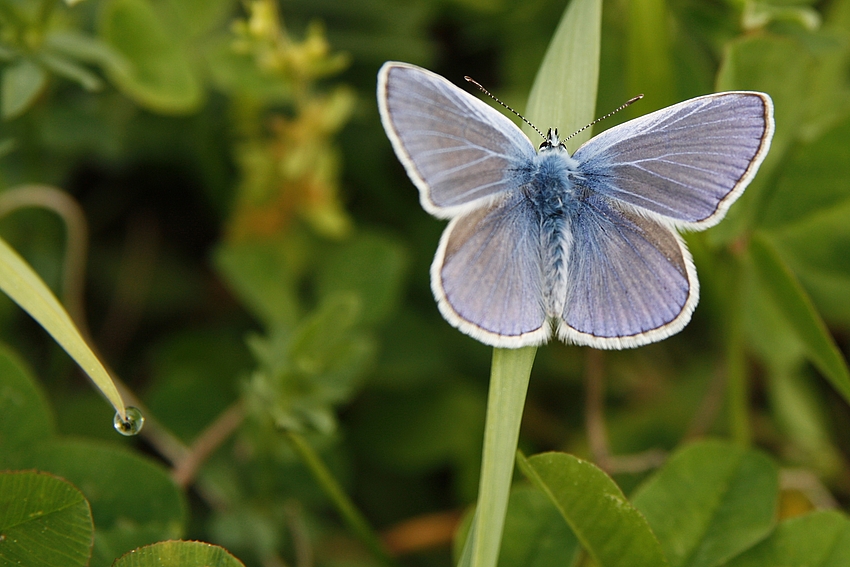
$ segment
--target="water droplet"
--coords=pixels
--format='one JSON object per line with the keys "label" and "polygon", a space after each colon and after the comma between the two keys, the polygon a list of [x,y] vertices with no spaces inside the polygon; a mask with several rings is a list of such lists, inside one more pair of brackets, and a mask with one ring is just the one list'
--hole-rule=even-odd
{"label": "water droplet", "polygon": [[119,413],[116,413],[113,421],[114,427],[120,434],[127,436],[137,435],[141,430],[144,424],[145,419],[140,410],[129,405],[126,409],[126,421],[122,419]]}

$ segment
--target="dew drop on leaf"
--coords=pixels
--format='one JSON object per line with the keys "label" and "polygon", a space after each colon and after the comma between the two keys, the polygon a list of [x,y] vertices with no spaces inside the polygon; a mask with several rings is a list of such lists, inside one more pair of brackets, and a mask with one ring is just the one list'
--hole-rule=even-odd
{"label": "dew drop on leaf", "polygon": [[122,419],[119,413],[116,413],[113,420],[114,428],[121,434],[125,436],[130,436],[137,435],[141,430],[144,424],[145,419],[140,410],[129,405],[126,409],[126,420]]}

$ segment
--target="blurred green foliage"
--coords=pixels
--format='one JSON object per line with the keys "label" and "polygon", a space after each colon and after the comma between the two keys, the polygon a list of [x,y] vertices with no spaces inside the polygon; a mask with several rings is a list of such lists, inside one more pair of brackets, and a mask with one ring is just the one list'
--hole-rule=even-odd
{"label": "blurred green foliage", "polygon": [[[0,469],[38,469],[65,477],[88,499],[94,524],[92,566],[106,565],[135,547],[179,536],[223,545],[247,565],[380,565],[336,511],[341,507],[293,448],[284,431],[304,436],[347,495],[409,565],[449,565],[449,530],[476,493],[490,351],[442,321],[430,293],[428,270],[443,224],[424,213],[379,124],[374,96],[376,69],[388,59],[422,64],[456,82],[470,74],[513,107],[522,108],[565,1],[449,0],[0,0],[0,192],[31,183],[58,185],[81,204],[88,222],[90,242],[68,242],[88,252],[84,297],[62,297],[65,305],[84,313],[95,346],[144,406],[149,425],[142,440],[121,439],[111,430],[112,413],[60,349],[7,299],[0,301]],[[850,503],[850,380],[846,363],[850,340],[850,0],[613,0],[604,4],[597,116],[641,92],[648,96],[601,127],[713,90],[762,90],[772,95],[777,112],[774,144],[756,179],[718,227],[687,237],[700,276],[702,299],[691,324],[675,338],[633,351],[604,353],[605,409],[611,455],[600,455],[584,431],[587,350],[555,343],[539,349],[519,440],[524,453],[558,449],[604,464],[627,496],[657,467],[657,450],[678,453],[627,502],[586,462],[568,456],[584,491],[606,493],[647,518],[636,530],[655,533],[670,565],[766,565],[779,556],[794,564],[843,565],[822,551],[848,531],[847,515],[836,511],[799,514]],[[601,562],[600,529],[564,512],[580,543],[561,522],[557,506],[583,496],[547,468],[550,500],[524,482],[511,498],[502,565],[562,565],[581,554],[578,543]],[[57,292],[64,289],[65,227],[50,211],[32,208],[4,212],[0,232]],[[0,477],[0,509],[28,490],[46,490],[51,477]],[[401,529],[438,511],[443,535],[427,550]],[[706,529],[666,521],[679,505],[669,494],[689,495]],[[717,441],[681,448],[682,443],[708,434],[754,444],[771,455]],[[187,455],[201,455],[197,469],[185,469]],[[538,472],[551,464],[535,456]],[[79,506],[73,491],[61,496]]]}

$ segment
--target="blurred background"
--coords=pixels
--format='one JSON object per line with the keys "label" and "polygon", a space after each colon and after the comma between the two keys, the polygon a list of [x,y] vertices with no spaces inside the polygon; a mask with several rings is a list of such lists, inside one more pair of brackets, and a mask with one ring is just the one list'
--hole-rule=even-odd
{"label": "blurred background", "polygon": [[[567,4],[562,0],[85,0],[0,0],[0,233],[50,285],[158,427],[141,440],[119,441],[111,428],[112,411],[50,337],[8,299],[0,298],[0,339],[39,377],[61,434],[107,440],[173,466],[169,442],[186,447],[235,408],[235,423],[189,481],[187,537],[220,543],[252,566],[295,555],[301,533],[309,533],[319,564],[348,564],[361,554],[281,431],[297,431],[309,440],[371,522],[386,534],[411,519],[430,518],[437,528],[430,544],[401,539],[395,544],[409,565],[448,565],[451,529],[476,493],[491,350],[451,328],[440,316],[430,291],[428,269],[444,224],[424,212],[379,123],[375,98],[376,72],[386,59],[420,64],[461,85],[466,74],[521,111],[549,40]],[[688,328],[664,342],[631,351],[601,353],[554,343],[539,349],[519,443],[527,453],[558,448],[594,460],[613,474],[626,493],[684,440],[712,434],[753,441],[799,475],[782,497],[787,514],[850,500],[850,410],[835,388],[843,370],[824,362],[818,343],[848,353],[850,316],[850,0],[614,0],[604,2],[598,116],[642,92],[644,100],[598,126],[598,130],[690,97],[719,90],[762,89],[775,98],[777,128],[773,148],[758,177],[721,226],[688,238],[702,283],[702,300]],[[778,266],[830,330],[826,339],[801,331],[770,274],[751,258],[750,241],[768,242]],[[82,218],[86,231],[65,232]]]}

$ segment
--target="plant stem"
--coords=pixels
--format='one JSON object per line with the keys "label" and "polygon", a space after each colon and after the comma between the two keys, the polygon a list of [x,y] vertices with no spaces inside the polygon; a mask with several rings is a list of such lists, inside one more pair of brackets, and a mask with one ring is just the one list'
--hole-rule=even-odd
{"label": "plant stem", "polygon": [[498,558],[513,473],[520,426],[530,374],[536,351],[536,346],[517,349],[495,349],[493,354],[478,499],[475,516],[464,549],[460,564],[475,567],[496,567]]}
{"label": "plant stem", "polygon": [[288,430],[286,434],[290,441],[293,448],[307,466],[322,489],[332,502],[349,528],[381,563],[388,566],[392,566],[396,564],[388,554],[378,536],[351,500],[314,450],[300,434]]}

